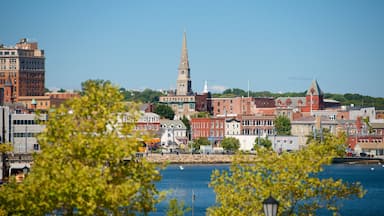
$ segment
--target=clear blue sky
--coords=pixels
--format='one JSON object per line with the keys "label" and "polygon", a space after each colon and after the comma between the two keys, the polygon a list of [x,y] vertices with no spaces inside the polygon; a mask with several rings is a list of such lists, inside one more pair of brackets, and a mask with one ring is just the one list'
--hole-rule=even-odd
{"label": "clear blue sky", "polygon": [[266,0],[232,1],[184,0],[122,1],[74,0],[57,1],[49,0],[28,1],[20,0],[3,0],[0,4],[0,43],[11,46],[23,37],[39,42],[39,46],[46,51],[46,87],[53,88],[80,89],[80,83],[88,79],[106,79],[128,89],[168,89],[176,86],[177,68],[179,63],[183,30],[187,29],[187,37],[193,89],[196,93],[202,91],[204,80],[208,80],[211,89],[241,88],[246,90],[249,79],[251,91],[261,91],[265,90],[274,92],[303,91],[308,88],[313,78],[317,79],[322,90],[329,93],[359,93],[365,95],[384,97],[384,0]]}

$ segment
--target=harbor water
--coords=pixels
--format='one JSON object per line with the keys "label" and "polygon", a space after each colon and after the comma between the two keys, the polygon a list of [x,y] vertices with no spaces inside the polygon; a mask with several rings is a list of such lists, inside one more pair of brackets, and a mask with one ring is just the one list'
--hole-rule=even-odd
{"label": "harbor water", "polygon": [[[210,175],[214,169],[228,169],[230,165],[191,165],[183,164],[181,168],[180,165],[171,165],[162,171],[162,180],[157,185],[158,189],[168,191],[168,198],[176,198],[180,201],[184,201],[186,206],[193,207],[195,216],[201,215],[205,215],[207,208],[215,204],[215,195],[212,189],[208,187],[210,180]],[[365,196],[361,199],[346,200],[342,202],[341,215],[355,216],[368,215],[384,215],[384,166],[379,164],[375,165],[349,165],[339,164],[329,166],[319,175],[322,177],[331,177],[335,179],[340,179],[351,182],[357,181],[361,182],[364,188],[367,192]],[[157,212],[151,213],[152,216],[159,215],[165,215],[168,204],[167,200],[157,205]],[[317,215],[330,215],[329,212],[320,211]],[[185,215],[192,215],[191,211]],[[192,203],[193,193],[195,198]]]}

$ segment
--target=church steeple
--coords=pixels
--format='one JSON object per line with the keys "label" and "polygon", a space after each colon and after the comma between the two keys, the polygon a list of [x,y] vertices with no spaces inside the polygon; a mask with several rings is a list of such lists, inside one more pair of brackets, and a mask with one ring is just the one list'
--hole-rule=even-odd
{"label": "church steeple", "polygon": [[179,66],[178,71],[177,86],[176,95],[191,95],[193,94],[192,89],[189,64],[187,47],[186,32],[184,31],[182,44],[181,57]]}

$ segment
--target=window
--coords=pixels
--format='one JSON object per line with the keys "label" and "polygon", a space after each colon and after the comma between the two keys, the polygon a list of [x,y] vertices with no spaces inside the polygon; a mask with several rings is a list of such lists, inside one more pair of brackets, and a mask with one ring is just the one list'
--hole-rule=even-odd
{"label": "window", "polygon": [[34,150],[38,151],[39,149],[39,144],[34,144],[34,148],[33,146]]}

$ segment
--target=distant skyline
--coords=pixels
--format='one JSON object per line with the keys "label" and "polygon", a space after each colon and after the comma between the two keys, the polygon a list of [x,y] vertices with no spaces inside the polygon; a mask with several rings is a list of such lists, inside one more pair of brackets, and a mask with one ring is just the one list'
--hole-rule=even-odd
{"label": "distant skyline", "polygon": [[203,92],[204,80],[208,80],[208,90],[216,92],[231,88],[248,89],[248,79],[251,91],[292,92],[303,92],[310,86],[311,80],[316,79],[325,93],[355,93],[384,98],[384,0],[294,0],[204,1],[200,0],[194,1],[173,0],[167,1],[129,1],[121,0],[107,1],[97,0],[79,1],[73,0],[59,1],[43,0],[35,1],[2,1],[0,17],[0,44],[12,46],[24,37],[39,43],[39,48],[45,50],[46,62],[46,88],[80,89],[80,83],[88,79],[105,79],[127,89],[161,89],[165,90],[176,87],[177,69],[180,60],[183,30],[186,30],[193,92]]}

